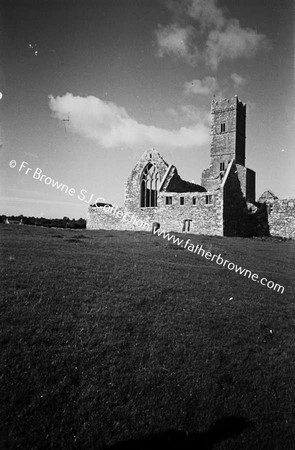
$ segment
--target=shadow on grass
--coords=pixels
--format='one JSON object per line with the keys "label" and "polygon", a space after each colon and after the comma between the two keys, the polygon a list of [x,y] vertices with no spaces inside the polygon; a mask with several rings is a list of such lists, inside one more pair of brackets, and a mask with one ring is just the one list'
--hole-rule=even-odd
{"label": "shadow on grass", "polygon": [[139,439],[120,442],[105,448],[112,450],[149,450],[157,448],[182,449],[187,450],[208,449],[212,449],[214,445],[221,441],[240,434],[246,429],[254,425],[253,423],[242,417],[229,416],[215,421],[208,431],[197,433],[188,433],[181,431],[173,430],[169,430],[151,435],[146,436]]}
{"label": "shadow on grass", "polygon": [[80,243],[82,242],[78,239],[74,238],[69,238],[71,239],[65,239],[66,242],[76,243]]}
{"label": "shadow on grass", "polygon": [[68,239],[65,239],[66,242],[81,242],[81,239],[89,239],[88,237],[80,234],[81,235],[77,235]]}

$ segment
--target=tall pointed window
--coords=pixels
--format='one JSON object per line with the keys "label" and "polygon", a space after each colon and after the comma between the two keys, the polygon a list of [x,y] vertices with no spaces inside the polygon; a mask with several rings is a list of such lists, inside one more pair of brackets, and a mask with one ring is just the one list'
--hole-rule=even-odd
{"label": "tall pointed window", "polygon": [[140,207],[157,207],[157,199],[159,179],[159,174],[157,168],[152,163],[148,163],[143,172],[141,178],[141,190]]}

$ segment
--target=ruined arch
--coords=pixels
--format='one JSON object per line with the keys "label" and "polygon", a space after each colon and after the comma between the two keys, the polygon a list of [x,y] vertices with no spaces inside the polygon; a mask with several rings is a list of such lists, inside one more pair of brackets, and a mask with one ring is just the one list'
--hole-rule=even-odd
{"label": "ruined arch", "polygon": [[157,207],[158,187],[160,178],[159,176],[159,172],[156,166],[152,163],[148,163],[143,170],[140,181],[140,207]]}

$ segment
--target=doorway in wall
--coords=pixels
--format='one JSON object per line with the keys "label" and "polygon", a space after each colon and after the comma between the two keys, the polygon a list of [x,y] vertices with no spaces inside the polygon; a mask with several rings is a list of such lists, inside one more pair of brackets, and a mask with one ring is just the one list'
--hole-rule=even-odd
{"label": "doorway in wall", "polygon": [[182,228],[182,232],[188,232],[190,231],[192,219],[184,219],[183,222]]}

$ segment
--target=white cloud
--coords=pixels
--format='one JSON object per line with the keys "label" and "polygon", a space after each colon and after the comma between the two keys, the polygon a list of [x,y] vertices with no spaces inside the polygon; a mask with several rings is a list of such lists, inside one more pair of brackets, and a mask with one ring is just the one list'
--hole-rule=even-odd
{"label": "white cloud", "polygon": [[[229,17],[224,8],[218,7],[218,0],[186,0],[180,4],[172,1],[168,5],[176,17],[176,23],[164,27],[160,26],[156,32],[158,51],[160,57],[167,55],[182,59],[193,66],[198,62],[203,61],[212,69],[216,70],[221,62],[229,59],[233,60],[239,57],[245,57],[247,58],[255,56],[258,51],[269,46],[268,41],[264,35],[257,33],[254,29],[242,27],[238,19]],[[178,26],[178,20],[182,25]]]}
{"label": "white cloud", "polygon": [[234,83],[234,86],[237,87],[241,87],[247,84],[247,79],[244,77],[236,73],[232,73],[230,76],[230,77]]}
{"label": "white cloud", "polygon": [[211,27],[213,26],[219,29],[225,24],[226,20],[224,16],[223,10],[217,6],[217,0],[189,0],[187,6],[187,12],[190,17],[196,19],[200,24],[203,29],[207,27]]}
{"label": "white cloud", "polygon": [[70,130],[86,138],[94,140],[105,148],[109,148],[126,146],[130,148],[147,147],[153,146],[158,147],[184,148],[206,144],[209,140],[209,129],[207,125],[201,121],[191,126],[183,126],[175,130],[169,130],[153,126],[149,126],[139,123],[134,118],[130,117],[124,108],[120,107],[113,103],[103,101],[93,96],[81,97],[68,93],[63,96],[57,96],[55,99],[51,94],[49,97],[49,106],[53,113],[54,117],[62,121],[70,114]]}
{"label": "white cloud", "polygon": [[210,128],[211,122],[211,116],[210,112],[208,112],[207,108],[205,111],[200,110],[199,108],[194,105],[184,105],[180,106],[180,111],[184,119],[188,122],[200,122],[207,126],[209,128]]}
{"label": "white cloud", "polygon": [[238,20],[236,19],[231,19],[223,30],[214,29],[210,32],[206,44],[205,57],[209,66],[216,70],[220,62],[227,59],[235,59],[239,57],[251,57],[255,55],[260,48],[265,46],[265,39],[264,35],[256,33],[255,31],[249,28],[242,28]]}
{"label": "white cloud", "polygon": [[208,76],[201,80],[199,79],[195,79],[189,82],[185,82],[184,85],[184,92],[187,94],[211,95],[216,92],[218,88],[218,84],[216,79],[214,77]]}
{"label": "white cloud", "polygon": [[179,105],[177,108],[170,108],[165,111],[182,123],[188,124],[197,123],[201,123],[206,126],[209,131],[211,124],[211,115],[207,108],[206,109],[197,107],[196,105],[190,104]]}
{"label": "white cloud", "polygon": [[193,65],[197,61],[198,52],[196,46],[194,48],[192,44],[193,31],[191,27],[184,28],[179,26],[175,24],[172,24],[166,27],[159,25],[158,30],[155,31],[156,39],[158,47],[158,55],[161,57],[168,55],[180,58],[184,58],[187,62]]}
{"label": "white cloud", "polygon": [[178,115],[177,111],[175,110],[177,109],[170,107],[172,108],[169,108],[165,111],[172,116],[177,117]]}

